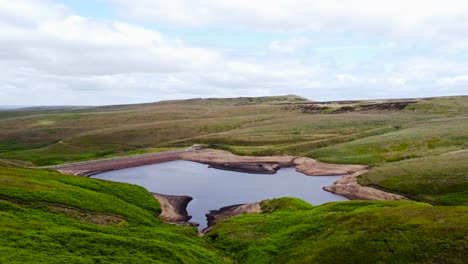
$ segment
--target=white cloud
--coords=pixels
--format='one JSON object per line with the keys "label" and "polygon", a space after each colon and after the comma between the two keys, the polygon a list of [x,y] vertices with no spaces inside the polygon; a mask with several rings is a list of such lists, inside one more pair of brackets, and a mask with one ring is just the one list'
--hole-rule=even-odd
{"label": "white cloud", "polygon": [[442,78],[438,80],[438,84],[439,84],[442,86],[465,85],[463,86],[466,86],[468,90],[468,75],[459,75],[455,76],[446,78]]}
{"label": "white cloud", "polygon": [[33,25],[40,21],[42,21],[45,19],[51,19],[58,18],[62,17],[65,9],[63,6],[40,0],[17,0],[13,1],[9,0],[0,0],[0,15],[2,22],[6,21],[9,23],[24,25]]}
{"label": "white cloud", "polygon": [[201,0],[197,1],[183,0],[107,0],[120,7],[121,13],[134,19],[196,27],[211,25],[235,26],[265,30],[294,31],[302,31],[309,30],[325,32],[331,30],[346,31],[350,29],[358,29],[368,31],[390,30],[419,31],[422,26],[428,25],[434,21],[443,22],[449,17],[466,16],[468,12],[468,2],[463,0],[442,1],[438,0],[396,0],[392,1],[382,0],[314,0],[223,0]]}
{"label": "white cloud", "polygon": [[276,40],[271,42],[269,46],[269,48],[271,51],[283,53],[293,53],[308,46],[310,44],[310,40],[308,38],[302,37],[292,37],[294,38],[290,38],[283,40]]}
{"label": "white cloud", "polygon": [[[468,68],[468,63],[462,59],[452,59],[462,52],[464,46],[446,56],[447,48],[456,43],[468,43],[459,40],[467,36],[454,34],[466,30],[462,25],[454,28],[429,45],[429,52],[419,51],[419,42],[403,38],[376,40],[377,44],[361,43],[345,37],[336,41],[331,48],[324,40],[318,47],[316,38],[297,33],[282,35],[262,48],[268,52],[257,53],[252,49],[243,52],[192,45],[134,22],[112,21],[85,17],[70,13],[67,8],[50,2],[36,0],[0,1],[0,105],[76,104],[103,104],[144,102],[168,99],[198,97],[254,96],[295,93],[319,100],[330,99],[425,96],[466,92],[466,73],[462,71]],[[301,30],[334,31],[353,29],[376,31],[395,31],[416,30],[419,26],[432,24],[435,32],[462,21],[455,16],[465,12],[464,2],[457,8],[450,6],[439,8],[439,1],[424,1],[425,6],[410,16],[410,12],[399,9],[410,8],[413,2],[397,7],[387,1],[380,6],[372,1],[359,1],[353,5],[344,1],[200,1],[185,2],[180,0],[167,1],[117,0],[129,15],[140,13],[146,20],[194,26],[225,25],[296,32]],[[315,49],[315,53],[298,55],[305,48]],[[439,24],[437,17],[452,16]],[[367,57],[364,62],[355,61],[358,56]],[[435,33],[426,33],[432,37]]]}

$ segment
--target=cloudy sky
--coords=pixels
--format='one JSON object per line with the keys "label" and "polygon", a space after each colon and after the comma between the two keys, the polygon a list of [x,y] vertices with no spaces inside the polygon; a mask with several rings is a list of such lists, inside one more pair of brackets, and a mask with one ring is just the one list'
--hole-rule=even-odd
{"label": "cloudy sky", "polygon": [[468,94],[468,1],[462,0],[266,0],[0,0],[0,105],[95,105],[148,102],[161,100],[198,97],[227,97],[296,94],[315,100],[421,97],[447,95]]}

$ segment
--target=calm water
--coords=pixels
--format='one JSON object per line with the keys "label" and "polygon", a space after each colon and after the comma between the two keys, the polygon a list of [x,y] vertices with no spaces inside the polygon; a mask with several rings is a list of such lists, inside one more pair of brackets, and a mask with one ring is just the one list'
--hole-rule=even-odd
{"label": "calm water", "polygon": [[314,205],[335,201],[347,200],[347,198],[321,190],[323,186],[330,185],[341,176],[327,176],[311,177],[298,172],[293,168],[283,168],[275,174],[252,174],[213,169],[203,164],[179,160],[170,162],[130,168],[103,173],[93,176],[97,178],[140,185],[152,192],[175,195],[187,195],[193,197],[187,208],[189,215],[192,215],[192,221],[200,223],[200,228],[206,227],[206,219],[205,214],[212,210],[231,205],[245,203],[251,203],[267,199],[290,196],[300,198]]}

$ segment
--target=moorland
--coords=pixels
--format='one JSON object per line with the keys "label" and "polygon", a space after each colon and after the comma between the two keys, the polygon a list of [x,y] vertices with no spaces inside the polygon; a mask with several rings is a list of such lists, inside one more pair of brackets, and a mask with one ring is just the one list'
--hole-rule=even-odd
{"label": "moorland", "polygon": [[[104,263],[127,262],[164,263],[463,263],[468,257],[468,104],[468,96],[409,99],[316,102],[297,96],[290,95],[273,97],[176,100],[145,104],[92,107],[76,107],[30,108],[0,111],[0,263]],[[369,165],[371,169],[358,177],[359,184],[407,197],[408,201],[350,201],[314,206],[294,198],[282,198],[260,202],[262,213],[243,215],[221,221],[203,237],[199,237],[195,227],[166,224],[158,218],[162,207],[147,190],[138,186],[58,173],[48,166],[84,161],[184,149],[195,144],[228,151],[241,156],[290,155],[308,157],[325,163]]]}

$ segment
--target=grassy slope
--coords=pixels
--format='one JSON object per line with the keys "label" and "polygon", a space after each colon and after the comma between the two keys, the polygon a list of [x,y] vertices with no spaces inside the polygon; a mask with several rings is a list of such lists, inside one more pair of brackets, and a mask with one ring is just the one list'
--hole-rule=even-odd
{"label": "grassy slope", "polygon": [[391,163],[376,168],[363,175],[359,179],[359,183],[363,185],[368,185],[403,194],[417,200],[446,205],[468,205],[468,151],[460,151],[452,153]]}
{"label": "grassy slope", "polygon": [[444,118],[413,123],[405,126],[397,131],[393,131],[382,135],[373,136],[327,147],[312,151],[309,156],[316,157],[323,161],[335,163],[349,163],[375,165],[407,159],[436,155],[462,149],[467,147],[468,137],[468,115],[467,117],[451,118]]}
{"label": "grassy slope", "polygon": [[307,209],[301,205],[294,209],[294,200],[283,202],[287,209],[277,207],[277,211],[269,214],[247,215],[226,220],[215,227],[208,235],[214,245],[223,250],[240,263],[409,263],[463,263],[467,258],[468,208],[463,206],[455,207],[441,207],[412,202],[380,202],[360,201],[332,203]]}
{"label": "grassy slope", "polygon": [[[371,111],[334,114],[308,114],[296,109],[298,100],[285,98],[248,100],[243,99],[194,100],[168,102],[140,105],[104,107],[80,110],[46,111],[16,111],[0,112],[0,158],[27,160],[39,165],[46,165],[132,153],[170,147],[184,147],[195,143],[218,144],[240,154],[257,154],[286,153],[312,156],[326,161],[376,164],[424,155],[430,155],[463,148],[466,141],[466,120],[468,116],[468,97],[455,97],[422,100],[402,111]],[[397,144],[396,139],[403,142]],[[393,127],[400,126],[400,130]]]}
{"label": "grassy slope", "polygon": [[132,185],[58,174],[54,172],[34,170],[0,168],[0,263],[23,263],[27,262],[40,263],[113,263],[117,262],[164,263],[220,263],[223,259],[198,236],[194,227],[179,227],[161,223],[157,218],[160,208],[158,203],[144,188]]}
{"label": "grassy slope", "polygon": [[[271,109],[270,105],[255,104],[238,100],[189,100],[180,102],[167,102],[143,105],[103,107],[94,109],[70,111],[42,111],[22,113],[18,111],[16,116],[9,112],[0,121],[0,157],[14,159],[27,160],[39,165],[59,164],[70,161],[91,159],[118,154],[126,154],[148,148],[158,148],[163,144],[167,145],[171,142],[199,136],[213,134],[255,124],[260,121],[273,118],[273,113],[278,111]],[[186,146],[191,143],[187,142],[181,145]],[[280,109],[274,105],[273,109]]]}
{"label": "grassy slope", "polygon": [[[466,256],[466,235],[468,231],[468,210],[466,206],[452,207],[409,202],[391,202],[363,201],[332,203],[315,207],[295,198],[282,198],[262,202],[261,207],[266,213],[258,215],[246,215],[226,220],[217,226],[204,238],[197,237],[195,228],[162,224],[156,217],[159,205],[146,190],[139,186],[59,174],[51,171],[0,168],[0,263],[222,263],[230,263],[232,258],[240,263],[406,263],[410,262],[445,263],[462,263]],[[114,222],[104,221],[110,217],[119,221]],[[222,257],[220,251],[231,258]]]}
{"label": "grassy slope", "polygon": [[[70,161],[157,151],[190,145],[196,143],[215,144],[239,154],[265,155],[286,153],[313,157],[323,161],[342,163],[360,163],[375,165],[374,169],[360,177],[360,183],[404,194],[419,200],[441,205],[466,205],[468,200],[466,189],[467,180],[466,153],[468,130],[468,97],[423,99],[401,111],[358,111],[333,114],[333,108],[319,113],[303,113],[297,108],[304,100],[291,97],[176,101],[142,105],[116,106],[76,110],[16,111],[0,112],[0,166],[16,167],[31,166],[26,161],[39,165],[57,164]],[[147,192],[138,187],[59,175],[51,172],[10,169],[0,169],[0,196],[10,200],[0,199],[1,262],[47,261],[47,253],[54,254],[54,260],[75,258],[74,262],[99,261],[125,261],[135,256],[147,262],[220,262],[220,257],[205,241],[196,237],[194,228],[183,228],[164,225],[153,217],[159,208]],[[313,207],[291,199],[261,204],[269,213],[283,207],[290,209],[256,216],[244,216],[226,221],[209,234],[215,246],[241,262],[259,263],[268,260],[284,263],[293,260],[328,263],[344,262],[403,263],[412,262],[459,263],[466,258],[467,207],[442,207],[416,203],[350,202]],[[95,216],[102,221],[118,220],[111,226],[101,226],[88,222]],[[64,204],[72,209],[61,208],[59,214],[53,204]],[[350,102],[345,105],[361,105],[369,102]],[[339,110],[343,104],[326,104]]]}

